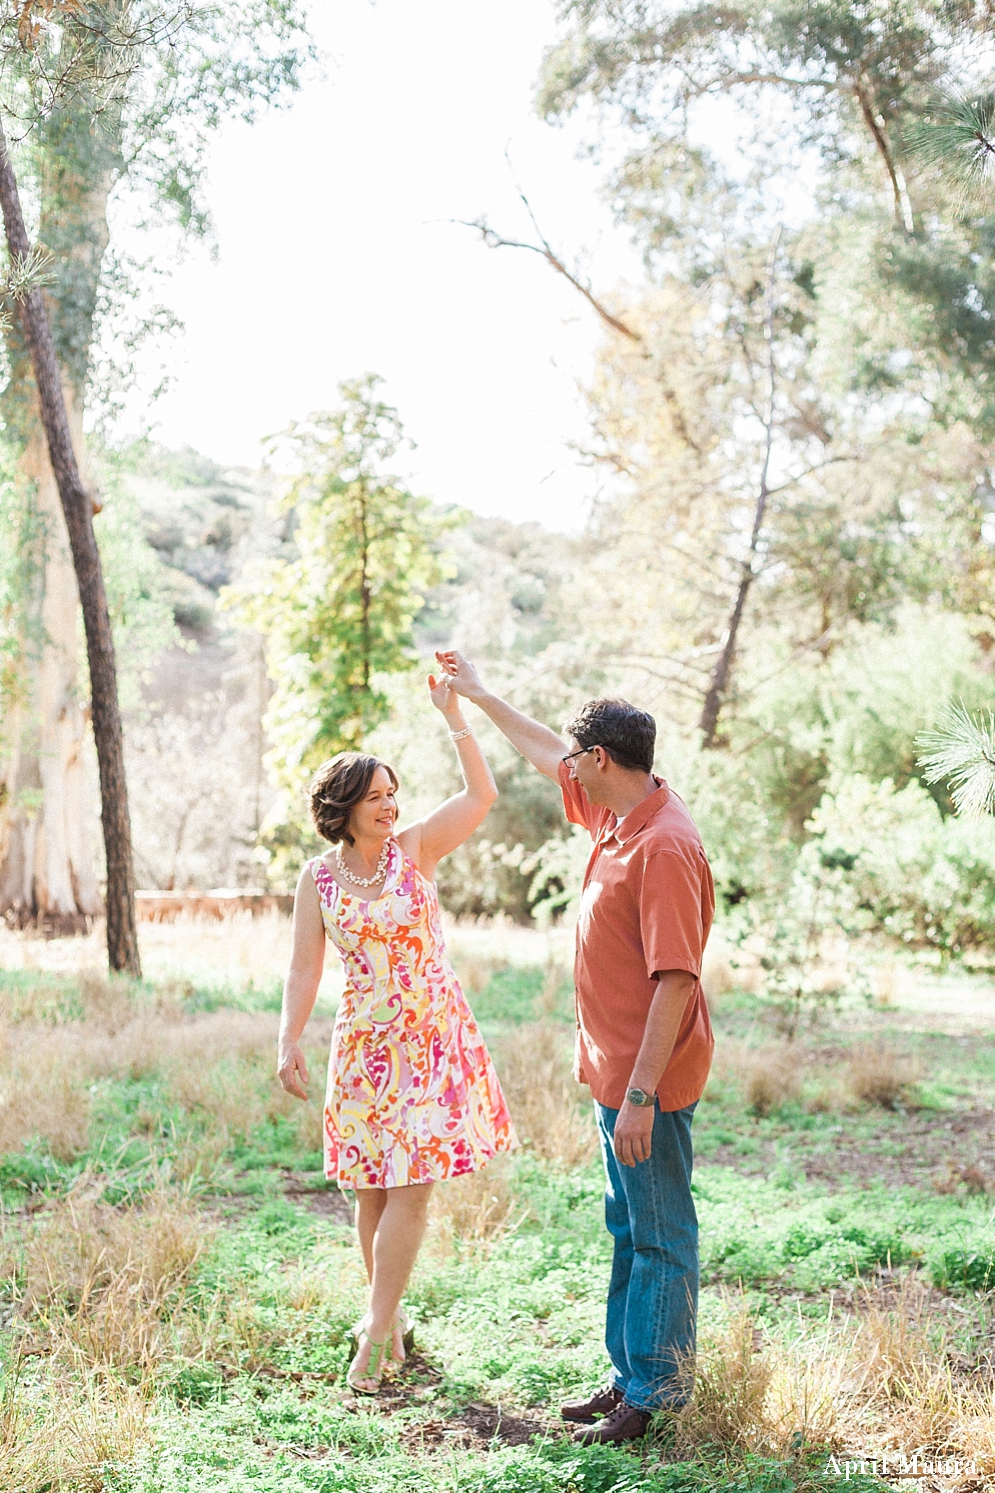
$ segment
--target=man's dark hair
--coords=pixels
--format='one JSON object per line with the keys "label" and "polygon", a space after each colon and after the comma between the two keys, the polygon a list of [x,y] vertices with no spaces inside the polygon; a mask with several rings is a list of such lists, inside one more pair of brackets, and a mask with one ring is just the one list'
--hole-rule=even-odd
{"label": "man's dark hair", "polygon": [[656,726],[652,716],[621,699],[603,698],[586,703],[572,720],[563,729],[583,748],[601,745],[614,762],[625,769],[652,772],[654,757]]}
{"label": "man's dark hair", "polygon": [[398,782],[394,769],[374,756],[346,750],[318,767],[307,791],[311,818],[317,831],[322,837],[334,844],[342,840],[351,845],[355,842],[348,828],[348,821],[353,808],[365,798],[377,767],[384,768],[396,793]]}

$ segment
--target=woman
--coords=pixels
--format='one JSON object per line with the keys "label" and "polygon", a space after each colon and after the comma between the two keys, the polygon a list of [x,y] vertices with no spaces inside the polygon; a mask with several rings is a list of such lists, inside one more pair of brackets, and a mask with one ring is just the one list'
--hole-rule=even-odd
{"label": "woman", "polygon": [[400,1301],[421,1242],[433,1183],[477,1170],[514,1142],[510,1118],[493,1066],[445,953],[434,877],[438,861],[465,841],[487,814],[498,793],[490,769],[446,681],[429,676],[430,700],[442,713],[458,753],[465,788],[430,814],[395,835],[397,778],[391,768],[371,756],[346,751],[319,768],[310,788],[310,811],[317,830],[335,849],[306,863],[296,888],[292,961],[284,992],[278,1059],[278,1074],[286,1091],[305,1100],[308,1074],[299,1041],[314,1004],[322,970],[326,935],[335,943],[346,967],[346,984],[333,1032],[324,1118],[325,1176],[355,1191],[357,1231],[371,1285],[368,1309],[357,1332],[358,1347],[346,1380],[361,1393],[377,1393],[386,1361],[403,1361],[408,1322]]}

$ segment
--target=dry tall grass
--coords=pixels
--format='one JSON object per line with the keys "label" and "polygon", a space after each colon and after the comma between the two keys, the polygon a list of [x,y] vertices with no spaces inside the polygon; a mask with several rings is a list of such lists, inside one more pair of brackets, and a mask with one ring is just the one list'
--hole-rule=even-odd
{"label": "dry tall grass", "polygon": [[587,1162],[598,1148],[588,1089],[572,1079],[571,1032],[562,1026],[549,1022],[522,1024],[495,1046],[495,1060],[519,1139],[542,1158],[568,1168]]}
{"label": "dry tall grass", "polygon": [[108,1463],[128,1461],[147,1438],[150,1403],[147,1386],[127,1384],[111,1377],[89,1374],[75,1380],[37,1381],[27,1388],[17,1365],[0,1380],[0,1493],[98,1493],[106,1487],[106,1468]]}
{"label": "dry tall grass", "polygon": [[706,1100],[724,1086],[731,1085],[740,1090],[748,1106],[754,1114],[764,1116],[800,1096],[802,1086],[803,1058],[800,1048],[784,1042],[755,1048],[741,1041],[726,1038],[718,1044],[709,1083],[704,1096]]}
{"label": "dry tall grass", "polygon": [[507,1164],[504,1157],[497,1157],[480,1171],[436,1185],[433,1191],[430,1216],[429,1253],[445,1258],[465,1247],[485,1251],[490,1243],[504,1236],[527,1216],[527,1210],[516,1204],[508,1185]]}
{"label": "dry tall grass", "polygon": [[[179,1177],[208,1174],[231,1144],[269,1117],[292,1118],[307,1149],[320,1150],[323,1050],[329,1034],[327,1021],[312,1024],[308,1055],[314,1066],[313,1095],[306,1106],[293,1099],[274,1082],[277,1016],[224,1010],[208,1014],[187,1015],[169,985],[150,998],[120,982],[93,976],[81,980],[82,1020],[60,1021],[45,987],[20,991],[9,1001],[6,1026],[0,1026],[0,1057],[4,1066],[0,1088],[0,1152],[17,1151],[33,1141],[42,1141],[58,1159],[68,1162],[88,1147],[94,1081],[110,1077],[140,1078],[156,1072],[163,1075],[167,1100],[180,1107],[192,1121],[187,1133],[168,1136],[172,1164]],[[154,1134],[160,1117],[152,1114],[137,1117],[137,1127]]]}
{"label": "dry tall grass", "polygon": [[[686,1456],[705,1445],[790,1459],[802,1445],[830,1448],[848,1457],[909,1456],[955,1458],[976,1465],[981,1481],[967,1481],[971,1489],[988,1486],[995,1473],[995,1389],[984,1361],[957,1369],[964,1356],[955,1351],[949,1328],[940,1321],[930,1291],[910,1276],[886,1298],[880,1291],[865,1290],[854,1315],[830,1320],[815,1330],[800,1322],[796,1334],[775,1334],[758,1327],[747,1305],[729,1301],[723,1321],[702,1333],[691,1401],[674,1421],[675,1451]],[[982,1322],[977,1339],[987,1338],[987,1326]]]}
{"label": "dry tall grass", "polygon": [[755,1051],[744,1065],[742,1075],[745,1095],[749,1108],[757,1115],[764,1116],[797,1099],[801,1093],[801,1060],[799,1050],[790,1044],[762,1048]]}
{"label": "dry tall grass", "polygon": [[6,1223],[0,1236],[0,1277],[18,1307],[20,1348],[68,1364],[149,1372],[172,1351],[171,1321],[182,1302],[185,1289],[212,1231],[190,1201],[165,1188],[148,1195],[140,1207],[116,1208],[97,1200],[101,1188],[84,1175],[70,1195],[16,1230]]}
{"label": "dry tall grass", "polygon": [[922,1076],[919,1066],[884,1041],[860,1044],[852,1050],[848,1060],[848,1087],[856,1099],[887,1109],[895,1109],[899,1104],[908,1100],[916,1082]]}

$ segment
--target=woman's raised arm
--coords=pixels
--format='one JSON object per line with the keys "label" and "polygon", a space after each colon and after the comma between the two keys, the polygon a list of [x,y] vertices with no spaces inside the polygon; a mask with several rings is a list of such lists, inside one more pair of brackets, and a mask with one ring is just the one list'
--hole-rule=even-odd
{"label": "woman's raised arm", "polygon": [[431,701],[441,712],[455,745],[464,781],[463,790],[446,801],[422,820],[402,832],[398,838],[406,852],[429,879],[433,878],[439,860],[462,844],[482,822],[498,795],[492,772],[462,713],[459,696],[448,685],[444,677],[428,676]]}

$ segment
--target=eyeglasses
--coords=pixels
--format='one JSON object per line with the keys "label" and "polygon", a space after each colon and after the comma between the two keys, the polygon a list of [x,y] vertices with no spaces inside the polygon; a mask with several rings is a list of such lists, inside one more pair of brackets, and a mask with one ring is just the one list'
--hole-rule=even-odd
{"label": "eyeglasses", "polygon": [[585,754],[594,750],[594,746],[590,746],[586,748],[582,748],[575,752],[565,755],[561,760],[565,763],[567,763],[579,756]]}

